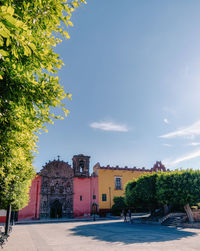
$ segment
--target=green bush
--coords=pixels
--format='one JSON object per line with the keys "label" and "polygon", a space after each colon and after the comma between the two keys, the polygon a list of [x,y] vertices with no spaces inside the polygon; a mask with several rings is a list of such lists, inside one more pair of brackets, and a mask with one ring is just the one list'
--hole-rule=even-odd
{"label": "green bush", "polygon": [[123,210],[127,210],[127,205],[126,205],[124,197],[120,196],[116,196],[118,197],[114,197],[113,202],[114,200],[114,203],[112,207],[111,211],[113,215],[121,215],[122,211]]}

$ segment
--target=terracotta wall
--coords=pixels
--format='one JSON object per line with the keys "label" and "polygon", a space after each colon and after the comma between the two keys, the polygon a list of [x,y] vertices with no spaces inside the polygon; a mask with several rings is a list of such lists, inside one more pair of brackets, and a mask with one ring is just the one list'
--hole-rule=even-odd
{"label": "terracotta wall", "polygon": [[34,219],[38,219],[39,217],[40,199],[41,180],[41,176],[37,176],[32,182],[32,184],[30,188],[30,193],[29,191],[30,197],[29,204],[18,212],[18,220]]}
{"label": "terracotta wall", "polygon": [[74,180],[74,190],[73,207],[74,217],[82,216],[86,216],[90,215],[93,202],[94,204],[95,202],[98,206],[98,178],[96,177],[91,177],[87,178],[81,177],[75,177]]}

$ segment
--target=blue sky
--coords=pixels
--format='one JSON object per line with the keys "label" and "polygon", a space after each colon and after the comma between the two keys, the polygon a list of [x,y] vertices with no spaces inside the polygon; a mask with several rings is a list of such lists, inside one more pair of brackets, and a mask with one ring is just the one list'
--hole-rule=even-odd
{"label": "blue sky", "polygon": [[169,169],[184,168],[200,169],[200,14],[200,0],[169,0],[165,1],[155,0],[127,0],[123,1],[115,0],[87,0],[88,4],[82,8],[77,9],[72,19],[74,26],[69,31],[71,39],[63,41],[56,49],[66,65],[57,73],[66,91],[72,93],[72,101],[66,100],[66,106],[71,112],[66,119],[56,122],[48,127],[49,132],[39,136],[39,152],[35,159],[34,164],[39,171],[44,164],[60,155],[61,159],[70,163],[73,155],[81,153],[91,156],[91,168],[97,161],[102,165],[132,166],[151,168],[157,160],[162,161]]}

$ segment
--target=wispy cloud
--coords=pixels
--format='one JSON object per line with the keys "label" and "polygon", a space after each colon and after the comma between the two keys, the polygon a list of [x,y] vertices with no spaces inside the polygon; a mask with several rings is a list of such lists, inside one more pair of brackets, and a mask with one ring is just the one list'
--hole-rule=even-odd
{"label": "wispy cloud", "polygon": [[163,119],[164,123],[169,124],[169,122],[167,118],[165,118]]}
{"label": "wispy cloud", "polygon": [[200,157],[200,149],[196,150],[196,151],[180,157],[178,158],[177,158],[170,163],[173,165],[175,165],[181,162],[195,158]]}
{"label": "wispy cloud", "polygon": [[199,146],[200,144],[200,142],[192,142],[186,145],[190,146]]}
{"label": "wispy cloud", "polygon": [[178,157],[174,159],[166,159],[162,161],[166,166],[167,167],[173,167],[180,163],[185,161],[188,160],[193,159],[199,157],[200,157],[200,149],[197,149],[197,150],[186,154]]}
{"label": "wispy cloud", "polygon": [[194,138],[196,136],[200,135],[200,120],[198,120],[198,121],[187,127],[180,129],[177,130],[160,136],[162,138],[170,138],[181,137]]}
{"label": "wispy cloud", "polygon": [[101,130],[106,131],[111,131],[126,132],[128,131],[128,127],[126,125],[118,124],[117,124],[113,122],[94,122],[90,124],[90,127]]}

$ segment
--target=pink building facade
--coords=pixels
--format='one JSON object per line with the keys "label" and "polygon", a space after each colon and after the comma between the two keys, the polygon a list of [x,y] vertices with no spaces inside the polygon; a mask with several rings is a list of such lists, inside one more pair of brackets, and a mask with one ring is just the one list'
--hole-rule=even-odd
{"label": "pink building facade", "polygon": [[[81,154],[73,156],[73,163],[72,168],[69,164],[59,160],[50,161],[46,166],[41,169],[48,171],[44,175],[42,170],[32,182],[30,190],[30,197],[29,204],[24,208],[18,212],[18,221],[39,219],[46,218],[62,218],[69,217],[64,214],[65,210],[69,207],[72,212],[71,217],[76,217],[87,216],[91,215],[92,209],[94,209],[94,204],[98,210],[99,201],[98,192],[98,178],[95,174],[89,175],[89,161],[90,157]],[[66,177],[63,176],[63,169],[70,169],[70,174]],[[43,211],[47,212],[45,216],[43,216]],[[69,196],[68,197],[64,196],[66,192]],[[52,177],[46,177],[50,175]],[[46,197],[49,199],[47,201]]]}
{"label": "pink building facade", "polygon": [[19,210],[18,215],[18,220],[26,220],[39,219],[40,203],[40,199],[41,181],[41,176],[37,176],[32,182],[30,189],[29,195],[30,193],[29,201],[28,205],[21,210]]}
{"label": "pink building facade", "polygon": [[91,215],[93,205],[95,204],[98,206],[99,203],[98,198],[98,177],[91,176],[89,177],[75,177],[74,180],[74,190],[73,205],[73,209],[74,217],[87,216]]}

